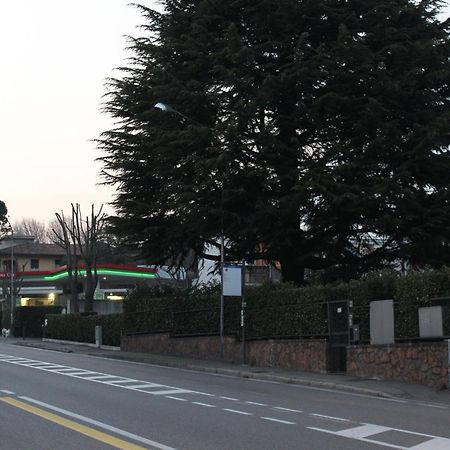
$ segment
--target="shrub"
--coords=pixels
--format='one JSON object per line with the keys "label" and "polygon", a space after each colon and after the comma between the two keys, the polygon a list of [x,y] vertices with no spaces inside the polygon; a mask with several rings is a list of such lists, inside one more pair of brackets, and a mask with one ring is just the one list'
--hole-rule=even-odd
{"label": "shrub", "polygon": [[100,315],[95,315],[83,316],[80,314],[67,314],[63,315],[46,315],[47,325],[45,328],[45,337],[47,338],[90,343],[95,343],[95,325],[102,325],[102,340],[104,345],[108,345],[119,346],[122,327],[122,314]]}
{"label": "shrub", "polygon": [[17,307],[14,311],[14,329],[13,334],[17,337],[21,336],[26,337],[42,337],[42,328],[46,314],[61,314],[63,307],[61,306],[29,306],[27,307]]}

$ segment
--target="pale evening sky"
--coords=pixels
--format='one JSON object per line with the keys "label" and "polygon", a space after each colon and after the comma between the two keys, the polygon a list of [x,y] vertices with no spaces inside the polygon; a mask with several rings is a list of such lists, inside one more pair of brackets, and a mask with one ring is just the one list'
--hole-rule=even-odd
{"label": "pale evening sky", "polygon": [[[100,111],[106,78],[118,74],[113,69],[124,63],[128,55],[124,49],[127,44],[124,35],[137,35],[136,26],[142,23],[139,12],[129,5],[130,0],[79,0],[75,2],[56,0],[28,0],[14,1],[0,0],[0,110],[1,180],[0,199],[6,203],[11,221],[14,222],[24,217],[32,217],[46,222],[53,219],[55,212],[69,209],[71,203],[79,202],[87,213],[91,203],[98,205],[111,201],[113,189],[98,185],[99,164],[93,161],[100,155],[93,140],[102,132],[112,126],[112,120]],[[139,3],[150,5],[156,3],[151,0],[143,0]]]}

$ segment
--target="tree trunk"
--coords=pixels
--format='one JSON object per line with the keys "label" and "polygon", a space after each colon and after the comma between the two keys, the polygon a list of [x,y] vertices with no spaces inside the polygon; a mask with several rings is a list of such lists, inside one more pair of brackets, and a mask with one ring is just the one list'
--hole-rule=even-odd
{"label": "tree trunk", "polygon": [[69,282],[70,290],[70,313],[79,313],[78,296],[77,278],[74,273],[72,269],[68,267]]}
{"label": "tree trunk", "polygon": [[93,310],[93,299],[95,288],[95,286],[93,286],[93,277],[91,268],[86,267],[85,290],[84,288],[85,298],[84,308],[85,312],[92,312]]}

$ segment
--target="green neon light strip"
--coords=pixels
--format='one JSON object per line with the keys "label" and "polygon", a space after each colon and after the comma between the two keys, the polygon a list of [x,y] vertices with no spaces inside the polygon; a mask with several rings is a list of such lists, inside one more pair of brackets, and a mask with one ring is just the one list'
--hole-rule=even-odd
{"label": "green neon light strip", "polygon": [[[128,271],[122,271],[107,269],[98,269],[97,272],[98,275],[115,275],[128,277],[143,278],[155,278],[157,274],[153,273],[138,272]],[[59,273],[52,275],[48,275],[43,277],[44,280],[49,281],[57,280],[63,278],[68,277],[68,272],[67,271]],[[86,275],[86,270],[78,270],[78,275],[82,276]]]}

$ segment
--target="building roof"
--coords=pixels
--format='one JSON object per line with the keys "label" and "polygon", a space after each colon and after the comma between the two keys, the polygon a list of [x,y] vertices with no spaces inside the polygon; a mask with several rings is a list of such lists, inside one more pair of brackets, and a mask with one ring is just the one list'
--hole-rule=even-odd
{"label": "building roof", "polygon": [[[33,256],[59,256],[61,257],[65,255],[65,251],[59,246],[55,244],[39,243],[24,243],[14,247],[14,254],[18,256],[20,255]],[[0,250],[0,255],[8,255],[11,253],[11,249]]]}

